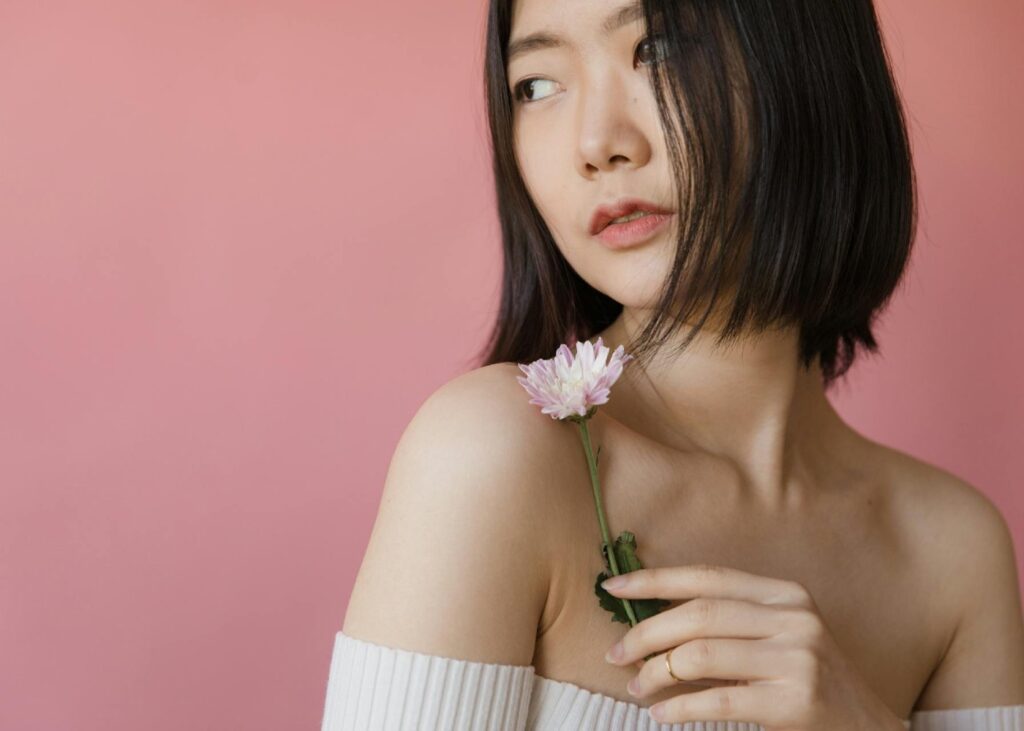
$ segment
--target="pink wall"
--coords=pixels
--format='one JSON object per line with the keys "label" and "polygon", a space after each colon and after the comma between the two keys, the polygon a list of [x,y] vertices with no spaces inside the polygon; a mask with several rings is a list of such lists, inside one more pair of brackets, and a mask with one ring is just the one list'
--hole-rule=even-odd
{"label": "pink wall", "polygon": [[[390,3],[283,1],[164,2],[7,0],[0,5],[0,306],[0,500],[0,729],[318,729],[333,634],[339,629],[394,442],[423,398],[469,364],[494,310],[500,268],[478,79],[484,3],[478,0]],[[1024,6],[1017,0],[886,0],[881,7],[912,113],[923,201],[921,238],[907,283],[881,328],[884,359],[862,364],[836,403],[859,430],[962,475],[994,498],[1011,522],[1024,566],[1024,453],[1020,273],[1024,266],[1020,210],[1024,163],[1021,82]]]}

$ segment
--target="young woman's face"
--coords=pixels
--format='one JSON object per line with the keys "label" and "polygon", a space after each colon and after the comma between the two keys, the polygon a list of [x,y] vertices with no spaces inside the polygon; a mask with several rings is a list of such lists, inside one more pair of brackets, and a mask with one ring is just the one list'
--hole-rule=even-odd
{"label": "young woman's face", "polygon": [[658,60],[662,48],[656,36],[644,37],[643,14],[638,4],[630,12],[627,0],[516,0],[509,45],[513,54],[518,41],[541,32],[563,39],[562,45],[531,44],[508,59],[507,78],[514,105],[515,150],[524,182],[563,256],[585,281],[627,307],[651,307],[671,266],[678,215],[673,215],[658,231],[640,243],[615,250],[588,231],[596,208],[624,197],[640,198],[672,211],[676,209],[673,182],[651,82],[650,65]]}

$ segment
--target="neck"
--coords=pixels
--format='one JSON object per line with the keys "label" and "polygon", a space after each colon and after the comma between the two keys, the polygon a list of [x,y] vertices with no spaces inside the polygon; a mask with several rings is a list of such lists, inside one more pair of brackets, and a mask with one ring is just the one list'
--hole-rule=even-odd
{"label": "neck", "polygon": [[[735,466],[743,485],[761,501],[775,507],[800,501],[818,482],[823,467],[822,456],[835,450],[836,441],[851,433],[826,398],[817,361],[804,370],[798,356],[798,331],[795,327],[748,335],[716,345],[717,328],[705,326],[678,357],[661,355],[672,347],[673,340],[646,366],[635,360],[627,364],[606,407],[614,418],[671,448],[686,452],[697,450],[723,459]],[[621,343],[628,354],[631,340],[641,329],[638,314],[626,307],[621,316],[600,335],[612,351]],[[679,340],[687,333],[688,325],[671,337]]]}

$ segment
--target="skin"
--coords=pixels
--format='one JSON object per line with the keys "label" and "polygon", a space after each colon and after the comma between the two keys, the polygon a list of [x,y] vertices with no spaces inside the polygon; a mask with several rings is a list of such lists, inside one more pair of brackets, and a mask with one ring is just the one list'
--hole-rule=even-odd
{"label": "skin", "polygon": [[[522,374],[514,363],[495,364],[461,375],[429,395],[403,433],[390,463],[376,522],[347,609],[344,632],[380,644],[466,660],[533,666],[538,674],[646,708],[667,701],[665,720],[750,720],[777,730],[899,728],[912,711],[1024,704],[1024,624],[1013,539],[999,510],[982,492],[954,475],[866,438],[845,423],[824,395],[818,367],[800,368],[793,328],[754,334],[715,348],[717,315],[680,357],[658,359],[645,369],[630,364],[589,423],[593,443],[601,446],[601,489],[612,533],[633,530],[645,568],[622,596],[668,598],[674,606],[632,628],[611,621],[594,596],[593,580],[603,567],[587,468],[576,427],[539,414],[515,379]],[[536,102],[515,107],[516,152],[529,191],[567,261],[588,282],[624,305],[623,314],[600,335],[610,348],[628,344],[647,314],[670,263],[671,231],[632,249],[610,251],[587,234],[587,223],[596,205],[627,194],[669,204],[672,182],[647,71],[633,59],[643,32],[641,19],[604,36],[600,22],[619,6],[615,0],[520,0],[514,10],[512,39],[546,28],[572,45],[526,53],[508,65],[510,89],[528,76],[545,79],[534,87]],[[623,657],[609,662],[604,654],[621,640]],[[667,676],[665,653],[684,683]]]}
{"label": "skin", "polygon": [[[739,527],[790,521],[792,530],[772,538],[790,544],[774,561],[709,547],[703,557],[736,556],[734,563],[760,568],[770,575],[728,569],[729,587],[691,581],[691,569],[655,572],[661,582],[643,581],[646,592],[628,595],[680,599],[714,595],[702,623],[693,621],[694,606],[685,604],[626,634],[629,661],[670,645],[682,645],[674,657],[692,677],[744,678],[755,667],[774,669],[773,680],[795,690],[784,699],[734,687],[704,691],[702,700],[666,704],[666,720],[716,719],[726,696],[738,718],[758,718],[774,728],[896,728],[929,675],[957,620],[950,614],[920,628],[901,668],[905,682],[874,693],[863,672],[883,660],[884,648],[871,642],[910,627],[864,600],[862,618],[830,619],[850,652],[841,648],[808,587],[818,587],[827,607],[849,600],[856,583],[837,588],[816,566],[784,561],[785,554],[805,550],[820,557],[842,550],[843,540],[829,537],[816,544],[812,524],[824,515],[844,515],[850,522],[832,529],[875,541],[860,570],[872,576],[907,608],[920,604],[899,588],[893,566],[914,568],[899,552],[900,535],[913,534],[912,487],[936,480],[948,487],[927,497],[934,503],[986,502],[969,486],[863,438],[843,422],[826,397],[819,368],[803,369],[798,360],[796,327],[751,334],[721,349],[710,342],[721,321],[721,307],[705,331],[680,358],[664,358],[645,369],[627,367],[597,428],[609,421],[636,441],[622,445],[623,461],[637,460],[632,477],[648,471],[647,484],[661,485],[660,475],[699,459],[730,478],[714,506],[671,486],[656,494],[645,490],[637,503],[656,506],[650,515],[623,505],[609,512],[625,517],[647,537],[662,535],[656,513],[677,513],[658,501],[687,500],[714,525],[699,532],[729,536]],[[628,344],[648,315],[671,262],[672,228],[637,247],[609,250],[588,234],[588,220],[596,205],[624,194],[665,204],[672,200],[670,168],[647,72],[633,54],[644,33],[641,18],[606,35],[598,28],[620,2],[581,0],[521,0],[514,11],[512,39],[544,28],[569,39],[569,46],[533,51],[510,60],[508,68],[510,89],[534,76],[537,80],[515,107],[516,152],[526,184],[564,257],[588,283],[625,305],[622,316],[600,335],[610,348]],[[1015,644],[965,662],[995,662],[1009,677],[993,680],[1004,703],[1024,699],[1024,657],[1017,584],[1004,524],[982,503],[976,528],[997,536],[992,581],[1003,600],[1002,621],[991,620],[991,630],[1005,633]],[[633,697],[646,698],[674,683],[661,656],[643,665]],[[754,628],[762,642],[693,644],[704,633],[725,632],[739,636]],[[791,603],[804,610],[812,635],[788,634]],[[925,706],[962,703],[970,694],[923,692]],[[795,668],[783,660],[791,647],[803,648],[818,663]],[[876,629],[874,640],[862,631],[867,617]],[[828,685],[813,682],[827,664]],[[935,586],[930,596],[956,601]],[[773,598],[786,593],[795,600],[778,605]],[[714,656],[701,665],[701,648]],[[978,690],[976,703],[993,694]],[[967,675],[965,667],[945,673]]]}
{"label": "skin", "polygon": [[643,621],[643,627],[609,649],[609,662],[629,662],[646,648],[680,643],[672,652],[674,677],[653,659],[644,664],[638,676],[629,682],[629,691],[636,696],[685,680],[712,677],[730,680],[734,687],[721,687],[686,697],[680,695],[648,709],[655,720],[752,719],[772,729],[902,729],[901,721],[888,709],[837,644],[810,593],[800,583],[770,578],[719,566],[687,566],[634,571],[614,593],[626,597],[654,596],[693,600]]}

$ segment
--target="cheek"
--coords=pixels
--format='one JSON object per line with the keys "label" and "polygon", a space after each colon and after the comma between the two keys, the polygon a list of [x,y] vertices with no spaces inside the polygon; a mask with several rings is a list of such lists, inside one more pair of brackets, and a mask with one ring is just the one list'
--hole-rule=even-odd
{"label": "cheek", "polygon": [[520,132],[517,141],[516,157],[522,177],[531,196],[538,208],[545,212],[545,218],[548,212],[556,209],[559,198],[559,192],[566,184],[569,171],[564,169],[568,163],[559,156],[560,148],[556,145],[546,145],[541,134],[533,134],[529,130]]}
{"label": "cheek", "polygon": [[567,163],[557,160],[554,152],[545,155],[545,149],[538,147],[530,147],[517,153],[520,172],[530,197],[560,248],[571,246],[574,239],[578,238],[580,233],[586,234],[579,227],[580,203],[571,197],[572,192],[564,168]]}
{"label": "cheek", "polygon": [[530,195],[546,220],[555,222],[557,228],[567,235],[573,235],[570,225],[579,217],[586,215],[579,209],[589,203],[579,200],[579,195],[587,193],[575,164],[576,141],[570,106],[559,101],[559,106],[518,112],[515,122],[514,140],[516,156],[520,171]]}

